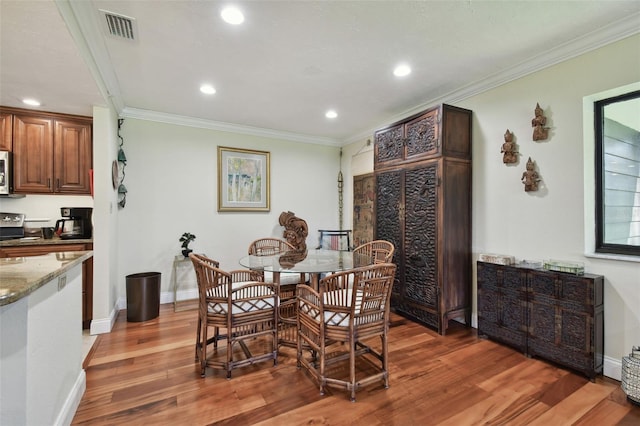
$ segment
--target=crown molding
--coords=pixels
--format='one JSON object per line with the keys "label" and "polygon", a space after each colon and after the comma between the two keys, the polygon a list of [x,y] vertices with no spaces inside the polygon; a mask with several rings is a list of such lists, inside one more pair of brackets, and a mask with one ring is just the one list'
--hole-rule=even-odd
{"label": "crown molding", "polygon": [[126,107],[124,103],[118,81],[110,61],[97,18],[91,2],[70,2],[66,0],[54,0],[97,84],[103,96],[121,116],[250,135],[315,144],[342,146],[368,138],[378,129],[419,112],[433,105],[459,102],[507,83],[599,48],[631,36],[640,33],[640,13],[634,13],[623,19],[589,32],[580,37],[551,49],[543,54],[519,63],[509,68],[467,85],[441,96],[430,99],[412,108],[388,118],[382,123],[343,140],[274,130],[194,118]]}
{"label": "crown molding", "polygon": [[119,116],[126,118],[131,118],[185,126],[235,133],[281,140],[286,140],[311,144],[315,144],[341,147],[341,141],[332,138],[320,137],[275,130],[215,121],[186,116],[164,113],[148,110],[125,107]]}
{"label": "crown molding", "polygon": [[124,104],[117,78],[114,71],[103,40],[100,33],[100,25],[92,8],[91,2],[70,2],[66,0],[54,0],[57,8],[63,19],[73,39],[81,57],[87,65],[94,79],[103,98],[119,113],[123,110]]}
{"label": "crown molding", "polygon": [[345,140],[345,144],[356,142],[371,136],[379,129],[420,112],[431,106],[443,103],[456,103],[544,69],[613,43],[640,33],[640,13],[635,13],[623,19],[585,34],[578,38],[558,46],[542,54],[522,62],[518,63],[511,67],[441,96],[430,100],[394,116],[373,128],[364,131]]}

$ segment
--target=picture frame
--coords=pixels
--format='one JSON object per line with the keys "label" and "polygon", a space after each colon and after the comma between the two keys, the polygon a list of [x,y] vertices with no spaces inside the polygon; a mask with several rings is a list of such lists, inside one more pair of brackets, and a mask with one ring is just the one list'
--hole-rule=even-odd
{"label": "picture frame", "polygon": [[264,151],[218,146],[218,212],[270,212],[270,152]]}

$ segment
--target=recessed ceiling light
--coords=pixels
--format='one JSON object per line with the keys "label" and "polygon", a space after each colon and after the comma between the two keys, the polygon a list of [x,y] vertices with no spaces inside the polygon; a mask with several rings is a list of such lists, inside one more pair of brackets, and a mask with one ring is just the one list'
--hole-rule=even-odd
{"label": "recessed ceiling light", "polygon": [[411,73],[411,68],[407,65],[405,64],[401,64],[396,67],[393,72],[395,76],[399,77],[403,77],[406,76]]}
{"label": "recessed ceiling light", "polygon": [[221,16],[224,21],[230,24],[234,25],[238,25],[244,22],[244,16],[242,12],[238,8],[231,6],[224,8],[221,12]]}
{"label": "recessed ceiling light", "polygon": [[336,111],[334,110],[328,110],[325,115],[328,118],[332,119],[337,117],[338,115]]}
{"label": "recessed ceiling light", "polygon": [[40,102],[34,99],[26,98],[27,99],[23,99],[23,103],[32,106],[40,106],[41,104]]}
{"label": "recessed ceiling light", "polygon": [[212,85],[208,84],[204,84],[200,87],[200,91],[205,94],[215,94],[216,92],[215,88]]}

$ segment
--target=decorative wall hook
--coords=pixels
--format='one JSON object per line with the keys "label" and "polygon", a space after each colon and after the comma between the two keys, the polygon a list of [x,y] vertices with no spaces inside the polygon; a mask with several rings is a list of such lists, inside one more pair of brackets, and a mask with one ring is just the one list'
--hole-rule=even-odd
{"label": "decorative wall hook", "polygon": [[119,149],[117,156],[117,161],[122,164],[121,168],[122,174],[121,173],[120,183],[118,187],[118,194],[119,200],[118,204],[119,208],[124,208],[126,204],[126,199],[127,189],[123,183],[125,176],[125,169],[127,161],[126,156],[124,152],[123,147],[124,140],[120,133],[121,129],[124,119],[120,118],[118,121],[118,125],[117,136],[120,140]]}

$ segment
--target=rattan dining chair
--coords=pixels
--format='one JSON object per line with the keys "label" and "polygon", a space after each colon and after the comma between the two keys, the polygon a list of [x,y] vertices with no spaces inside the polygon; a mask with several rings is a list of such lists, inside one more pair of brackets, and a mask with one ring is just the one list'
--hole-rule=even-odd
{"label": "rattan dining chair", "polygon": [[[201,341],[202,325],[203,324],[202,317],[198,314],[197,328],[197,332],[195,348],[195,357],[196,361],[199,361]],[[201,254],[191,253],[193,256],[189,256],[193,264],[193,258],[198,259],[214,267],[219,267],[219,262],[215,260],[209,258]],[[213,343],[216,337],[210,337],[208,344]],[[217,336],[218,330],[217,328],[215,331],[215,336]],[[196,271],[197,274],[197,268]]]}
{"label": "rattan dining chair", "polygon": [[[206,367],[224,370],[229,380],[232,369],[269,360],[277,365],[277,345],[278,299],[273,284],[264,283],[260,274],[249,270],[240,270],[227,272],[213,265],[217,262],[192,253],[189,256],[193,263],[199,288],[199,328],[196,349],[201,368],[201,376],[205,377]],[[226,340],[226,353],[222,354],[217,350],[219,340]],[[253,340],[266,336],[271,342],[265,346],[261,342],[257,343]],[[260,349],[261,353],[253,355],[250,350]],[[213,328],[213,336],[209,338],[209,328]],[[213,346],[212,354],[208,354],[209,345]],[[250,349],[246,341],[252,340]],[[219,329],[224,329],[226,334],[221,334]],[[236,351],[236,344],[242,351]]]}
{"label": "rattan dining chair", "polygon": [[248,252],[249,255],[259,255],[266,256],[279,254],[290,250],[294,250],[296,248],[285,240],[273,237],[264,237],[255,240],[249,245]]}
{"label": "rattan dining chair", "polygon": [[364,243],[354,249],[354,259],[358,257],[362,260],[362,256],[367,258],[371,264],[380,263],[392,263],[395,247],[391,242],[384,240],[376,240]]}
{"label": "rattan dining chair", "polygon": [[[295,342],[297,334],[295,325],[296,321],[296,288],[298,284],[305,284],[309,278],[307,274],[281,273],[279,279],[279,285],[277,289],[279,300],[279,342]],[[295,251],[295,247],[283,239],[272,237],[264,237],[253,241],[249,246],[248,251],[248,255],[261,256],[271,256],[285,253]],[[270,271],[263,271],[263,281],[267,283],[274,283],[273,273]]]}
{"label": "rattan dining chair", "polygon": [[[343,388],[350,392],[350,400],[355,401],[356,391],[359,387],[381,380],[385,388],[389,387],[387,334],[389,326],[390,298],[396,269],[396,265],[389,263],[381,263],[335,273],[327,276],[320,281],[319,292],[304,284],[298,287],[298,317],[297,364],[310,372],[319,385],[321,396],[327,386]],[[377,335],[381,340],[380,345],[374,345]]]}

